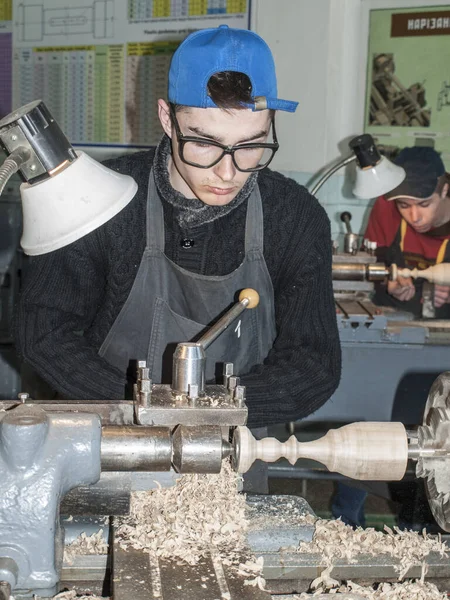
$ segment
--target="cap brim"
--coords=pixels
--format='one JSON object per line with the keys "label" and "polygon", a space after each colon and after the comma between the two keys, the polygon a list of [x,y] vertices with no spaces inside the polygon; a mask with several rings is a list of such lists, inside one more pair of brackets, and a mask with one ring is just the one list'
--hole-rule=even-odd
{"label": "cap brim", "polygon": [[290,101],[281,99],[271,98],[267,98],[267,108],[273,110],[280,110],[290,112],[295,112],[299,103],[295,101]]}
{"label": "cap brim", "polygon": [[401,198],[409,198],[417,200],[425,200],[429,198],[433,195],[435,188],[435,184],[428,185],[421,181],[415,181],[413,177],[412,180],[407,175],[403,182],[385,195],[387,200],[393,200]]}
{"label": "cap brim", "polygon": [[401,199],[409,199],[414,200],[425,201],[431,199],[432,195],[430,196],[424,197],[420,197],[405,193],[400,193],[402,194],[397,194],[392,196],[386,195],[385,194],[385,199],[388,201],[396,200]]}
{"label": "cap brim", "polygon": [[254,111],[267,110],[280,110],[294,113],[299,103],[295,101],[290,101],[281,99],[273,98],[269,98],[262,96],[256,96],[255,99],[255,103],[249,103],[244,105],[249,108],[250,108]]}

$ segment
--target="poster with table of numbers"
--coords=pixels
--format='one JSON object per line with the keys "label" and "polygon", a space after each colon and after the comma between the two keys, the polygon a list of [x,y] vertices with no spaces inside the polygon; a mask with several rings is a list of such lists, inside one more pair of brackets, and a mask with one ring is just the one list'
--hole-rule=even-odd
{"label": "poster with table of numbers", "polygon": [[167,76],[171,58],[179,43],[192,31],[224,24],[239,28],[250,28],[250,0],[3,0],[0,4],[0,119],[17,108],[37,99],[43,100],[71,142],[80,145],[137,146],[147,147],[157,143],[162,133],[157,114],[157,100],[167,96]]}

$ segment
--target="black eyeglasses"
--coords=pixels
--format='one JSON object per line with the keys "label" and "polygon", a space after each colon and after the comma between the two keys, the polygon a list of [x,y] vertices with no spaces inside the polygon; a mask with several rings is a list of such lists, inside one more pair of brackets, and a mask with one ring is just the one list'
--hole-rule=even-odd
{"label": "black eyeglasses", "polygon": [[192,166],[205,169],[209,168],[217,164],[226,154],[230,154],[234,165],[239,171],[246,172],[252,172],[261,170],[268,166],[272,160],[279,146],[276,134],[274,118],[271,120],[273,139],[273,143],[245,143],[232,146],[227,146],[215,141],[204,138],[191,136],[186,136],[181,132],[179,124],[176,117],[174,107],[170,104],[170,113],[172,121],[175,127],[178,143],[178,152],[181,160],[185,163]]}

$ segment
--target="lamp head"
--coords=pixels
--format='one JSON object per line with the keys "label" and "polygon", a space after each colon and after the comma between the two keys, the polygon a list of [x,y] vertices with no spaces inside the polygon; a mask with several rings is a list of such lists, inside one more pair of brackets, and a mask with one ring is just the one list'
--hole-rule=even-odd
{"label": "lamp head", "polygon": [[349,147],[355,154],[357,163],[355,184],[353,190],[353,194],[362,199],[369,199],[380,196],[397,187],[404,179],[406,175],[404,169],[394,164],[385,157],[380,154],[372,136],[368,134],[363,134],[352,139],[349,143]]}
{"label": "lamp head", "polygon": [[131,201],[137,190],[137,184],[131,177],[117,173],[101,165],[84,153],[75,151],[42,101],[38,100],[20,108],[0,121],[0,145],[8,156],[25,149],[31,157],[18,167],[23,182],[20,187],[23,215],[23,232],[20,244],[27,255],[39,255],[59,249],[86,235],[110,220]]}
{"label": "lamp head", "polygon": [[77,159],[75,151],[43,102],[39,100],[28,104],[22,107],[0,120],[0,145],[8,156],[19,147],[25,147],[30,151],[31,157],[19,170],[22,180],[33,184],[52,176],[57,171]]}

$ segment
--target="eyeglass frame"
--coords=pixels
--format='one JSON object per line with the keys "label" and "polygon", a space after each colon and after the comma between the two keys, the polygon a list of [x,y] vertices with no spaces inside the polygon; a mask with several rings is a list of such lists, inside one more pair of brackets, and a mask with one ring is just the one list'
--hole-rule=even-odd
{"label": "eyeglass frame", "polygon": [[[232,161],[237,170],[241,172],[257,172],[262,170],[270,164],[279,148],[278,140],[276,134],[274,114],[271,119],[273,139],[273,143],[255,143],[251,142],[229,146],[224,145],[216,141],[205,138],[193,136],[185,136],[181,131],[176,115],[174,106],[171,102],[169,105],[170,116],[175,128],[178,144],[178,154],[183,163],[199,168],[204,169],[211,168],[220,162],[226,154],[231,155]],[[195,142],[204,144],[206,143],[219,148],[223,150],[222,154],[211,164],[207,166],[203,166],[186,160],[184,156],[184,147],[187,142]],[[234,156],[235,151],[248,148],[269,149],[273,150],[272,156],[263,166],[247,169],[242,169],[238,166]]]}

